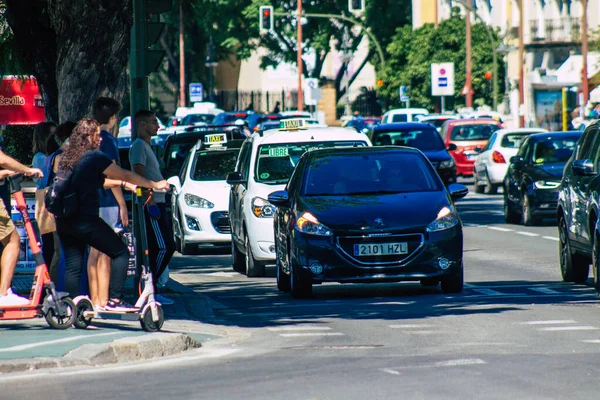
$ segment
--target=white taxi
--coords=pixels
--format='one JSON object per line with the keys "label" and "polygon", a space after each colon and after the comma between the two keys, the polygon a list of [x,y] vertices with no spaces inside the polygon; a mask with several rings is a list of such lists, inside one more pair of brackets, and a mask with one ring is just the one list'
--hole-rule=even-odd
{"label": "white taxi", "polygon": [[225,180],[228,172],[234,170],[242,140],[236,140],[228,141],[226,133],[219,133],[204,136],[204,142],[200,141],[192,147],[182,167],[180,174],[167,179],[173,188],[172,203],[173,227],[174,237],[177,249],[182,254],[191,254],[201,248],[228,246],[231,239],[229,217],[229,186]]}
{"label": "white taxi", "polygon": [[275,207],[266,200],[269,194],[275,191],[284,189],[299,159],[306,151],[330,147],[371,146],[371,142],[364,134],[343,128],[312,128],[302,119],[287,119],[280,122],[280,128],[255,133],[244,141],[234,171],[227,176],[227,183],[231,185],[229,207],[229,213],[231,224],[231,232],[232,262],[234,270],[245,273],[249,277],[265,276],[265,265],[275,264],[274,228],[273,223]]}

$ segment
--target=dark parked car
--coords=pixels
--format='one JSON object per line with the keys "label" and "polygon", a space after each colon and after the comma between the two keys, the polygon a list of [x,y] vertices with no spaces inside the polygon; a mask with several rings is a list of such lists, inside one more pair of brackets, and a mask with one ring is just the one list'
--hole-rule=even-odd
{"label": "dark parked car", "polygon": [[[456,165],[454,160],[447,150],[443,141],[435,127],[429,124],[419,123],[391,123],[372,126],[371,140],[374,146],[379,146],[392,145],[413,147],[418,149],[424,153],[437,171],[445,185],[456,182]],[[451,145],[451,149],[456,148]]]}
{"label": "dark parked car", "polygon": [[248,123],[248,128],[252,131],[258,131],[261,123],[266,122],[277,122],[284,117],[279,114],[249,114],[245,121]]}
{"label": "dark parked car", "polygon": [[290,291],[293,297],[303,297],[312,295],[312,285],[324,282],[375,282],[420,281],[423,285],[434,286],[440,282],[443,293],[458,293],[463,289],[463,241],[462,224],[452,202],[467,195],[467,187],[454,184],[447,189],[423,154],[415,149],[390,147],[337,148],[308,151],[301,157],[285,189],[268,195],[269,202],[277,207],[274,219],[277,279],[279,290]]}
{"label": "dark parked car", "polygon": [[600,122],[596,121],[586,128],[578,143],[573,157],[567,162],[559,190],[557,214],[559,237],[561,274],[564,281],[582,283],[587,280],[589,272],[589,264],[593,263],[594,277],[594,285],[597,291],[600,290],[598,280],[600,264],[598,261],[600,253],[600,234],[598,220],[600,213]]}
{"label": "dark parked car", "polygon": [[529,135],[522,143],[516,156],[511,157],[509,167],[504,182],[504,210],[506,223],[518,223],[522,220],[523,224],[528,226],[537,224],[541,217],[552,217],[556,215],[559,188],[565,166],[572,154],[581,135],[581,132],[549,132]]}

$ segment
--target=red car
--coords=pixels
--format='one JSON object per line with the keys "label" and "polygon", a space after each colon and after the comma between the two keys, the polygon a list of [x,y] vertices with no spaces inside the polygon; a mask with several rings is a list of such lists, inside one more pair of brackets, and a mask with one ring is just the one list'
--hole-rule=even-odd
{"label": "red car", "polygon": [[468,119],[448,120],[442,126],[440,133],[450,153],[455,160],[457,171],[457,176],[469,177],[473,176],[475,159],[479,152],[484,148],[493,132],[502,128],[501,123],[491,118],[487,119],[479,118],[477,119]]}

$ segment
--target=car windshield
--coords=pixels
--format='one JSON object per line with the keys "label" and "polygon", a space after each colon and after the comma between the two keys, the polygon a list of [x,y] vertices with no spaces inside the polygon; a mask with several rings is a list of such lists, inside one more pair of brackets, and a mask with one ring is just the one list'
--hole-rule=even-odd
{"label": "car windshield", "polygon": [[500,145],[504,148],[509,148],[518,149],[525,138],[534,132],[530,132],[528,133],[521,133],[507,134],[503,136]]}
{"label": "car windshield", "polygon": [[192,180],[197,181],[218,181],[225,180],[227,174],[235,169],[236,162],[239,149],[234,151],[230,150],[215,150],[201,151],[197,152],[194,161],[192,173],[190,175]]}
{"label": "car windshield", "polygon": [[374,146],[393,145],[413,147],[423,151],[432,151],[443,150],[445,147],[439,133],[434,128],[425,128],[425,129],[390,131],[383,131],[377,130],[373,132],[372,142]]}
{"label": "car windshield", "polygon": [[307,168],[302,193],[307,196],[322,196],[355,195],[439,191],[443,189],[439,179],[422,155],[412,152],[390,152],[388,153],[358,153],[340,154],[333,156],[314,159]]}
{"label": "car windshield", "polygon": [[259,146],[257,154],[255,174],[255,181],[268,184],[280,184],[287,183],[300,157],[308,150],[337,147],[346,147],[367,146],[366,141],[328,141],[326,142],[292,143],[279,143]]}
{"label": "car windshield", "polygon": [[554,138],[550,137],[544,140],[538,141],[533,144],[533,152],[532,150],[534,164],[538,165],[551,164],[565,164],[571,156],[577,144],[578,138]]}
{"label": "car windshield", "polygon": [[192,125],[196,123],[205,123],[210,124],[214,118],[214,115],[206,114],[190,114],[185,117],[184,117],[182,121],[182,125]]}
{"label": "car windshield", "polygon": [[496,124],[491,124],[488,123],[484,124],[467,124],[454,126],[451,132],[451,141],[483,141],[488,140],[492,133],[500,129]]}

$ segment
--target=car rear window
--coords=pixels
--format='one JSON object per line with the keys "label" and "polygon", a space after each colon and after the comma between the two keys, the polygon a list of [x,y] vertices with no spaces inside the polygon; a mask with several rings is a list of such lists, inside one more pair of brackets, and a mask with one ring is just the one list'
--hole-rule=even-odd
{"label": "car rear window", "polygon": [[213,121],[214,117],[214,115],[204,114],[190,114],[183,118],[182,123],[184,125],[191,125],[197,123],[205,123],[209,124]]}
{"label": "car rear window", "polygon": [[518,149],[526,137],[532,133],[520,133],[518,134],[508,134],[504,136],[503,137],[501,141],[500,146],[506,148],[511,148]]}
{"label": "car rear window", "polygon": [[383,131],[377,130],[373,132],[372,142],[374,146],[393,145],[413,147],[423,151],[434,151],[441,150],[445,148],[444,144],[437,130],[431,128],[425,129],[389,131]]}
{"label": "car rear window", "polygon": [[450,140],[454,141],[481,141],[488,140],[492,133],[500,129],[497,125],[493,124],[466,124],[462,125],[457,125],[452,128]]}
{"label": "car rear window", "polygon": [[353,153],[320,158],[313,160],[307,168],[303,188],[303,194],[307,196],[322,196],[355,195],[418,192],[441,191],[442,187],[439,178],[422,155],[412,152],[391,152],[387,153]]}
{"label": "car rear window", "polygon": [[396,114],[392,116],[392,121],[390,122],[406,122],[408,121],[407,116],[407,114]]}

